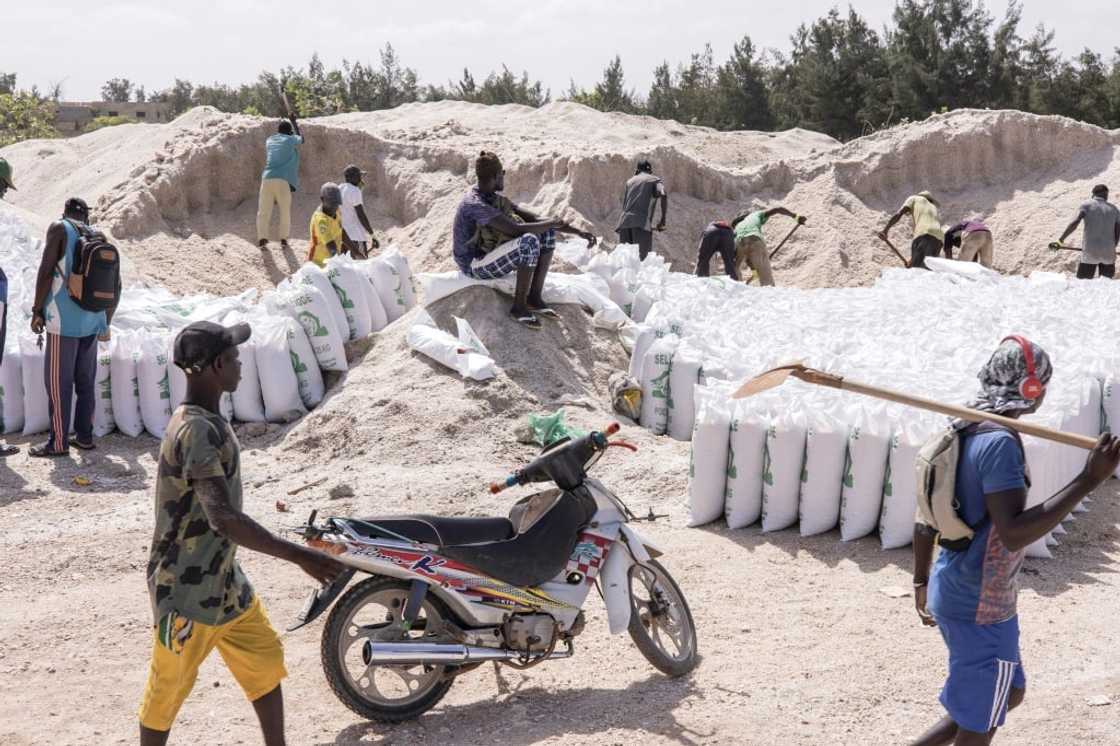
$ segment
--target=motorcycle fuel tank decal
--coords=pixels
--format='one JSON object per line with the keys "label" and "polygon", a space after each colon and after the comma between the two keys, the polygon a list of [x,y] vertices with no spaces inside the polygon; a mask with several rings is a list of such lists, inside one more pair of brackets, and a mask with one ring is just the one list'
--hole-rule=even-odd
{"label": "motorcycle fuel tank decal", "polygon": [[576,546],[566,565],[565,572],[570,573],[575,572],[583,576],[588,585],[593,584],[603,562],[607,551],[615,539],[589,531],[584,531],[580,535]]}

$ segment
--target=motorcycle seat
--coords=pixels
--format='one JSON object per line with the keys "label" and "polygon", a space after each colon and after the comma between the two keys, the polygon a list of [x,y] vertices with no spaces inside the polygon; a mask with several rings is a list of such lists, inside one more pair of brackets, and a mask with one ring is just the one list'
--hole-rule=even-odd
{"label": "motorcycle seat", "polygon": [[501,541],[513,538],[515,534],[513,524],[506,517],[445,517],[420,514],[362,519],[363,523],[351,522],[351,527],[364,537],[385,539],[391,537],[382,531],[378,532],[378,527],[415,541],[443,547]]}

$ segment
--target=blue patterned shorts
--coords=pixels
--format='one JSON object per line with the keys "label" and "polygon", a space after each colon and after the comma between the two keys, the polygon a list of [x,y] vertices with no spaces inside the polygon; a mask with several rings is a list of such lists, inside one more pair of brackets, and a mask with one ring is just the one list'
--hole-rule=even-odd
{"label": "blue patterned shorts", "polygon": [[488,280],[507,276],[523,266],[532,268],[536,266],[542,253],[551,252],[555,247],[555,232],[551,229],[540,235],[526,234],[500,245],[482,257],[472,261],[468,274],[475,279]]}

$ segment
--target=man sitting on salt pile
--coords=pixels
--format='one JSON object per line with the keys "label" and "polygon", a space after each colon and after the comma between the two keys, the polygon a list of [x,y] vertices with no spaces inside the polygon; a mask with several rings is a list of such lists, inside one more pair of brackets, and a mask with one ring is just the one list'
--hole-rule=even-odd
{"label": "man sitting on salt pile", "polygon": [[592,234],[575,228],[559,218],[543,218],[511,201],[501,193],[504,188],[504,171],[501,161],[494,152],[482,151],[475,161],[477,184],[464,196],[457,209],[453,224],[453,256],[460,270],[467,276],[482,280],[497,279],[516,272],[515,297],[509,315],[522,324],[535,330],[541,327],[538,316],[557,317],[557,313],[544,302],[543,290],[555,246],[556,231],[573,234],[585,239],[591,248],[597,241]]}

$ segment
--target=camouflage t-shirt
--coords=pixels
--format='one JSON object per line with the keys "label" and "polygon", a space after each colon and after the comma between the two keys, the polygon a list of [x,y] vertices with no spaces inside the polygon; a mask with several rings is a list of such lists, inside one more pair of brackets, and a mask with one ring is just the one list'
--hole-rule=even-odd
{"label": "camouflage t-shirt", "polygon": [[[516,237],[507,235],[487,224],[480,224],[477,229],[477,244],[485,253]],[[496,193],[493,206],[499,210],[513,222],[518,223],[524,222],[514,209],[514,203],[500,193]]]}
{"label": "camouflage t-shirt", "polygon": [[239,444],[233,431],[224,418],[199,406],[183,404],[174,412],[167,426],[160,450],[155,505],[155,526],[147,571],[149,590],[156,624],[170,612],[209,625],[225,624],[249,608],[254,596],[252,588],[235,558],[236,545],[214,531],[194,490],[194,481],[214,477],[226,480],[230,504],[239,511],[242,505]]}

